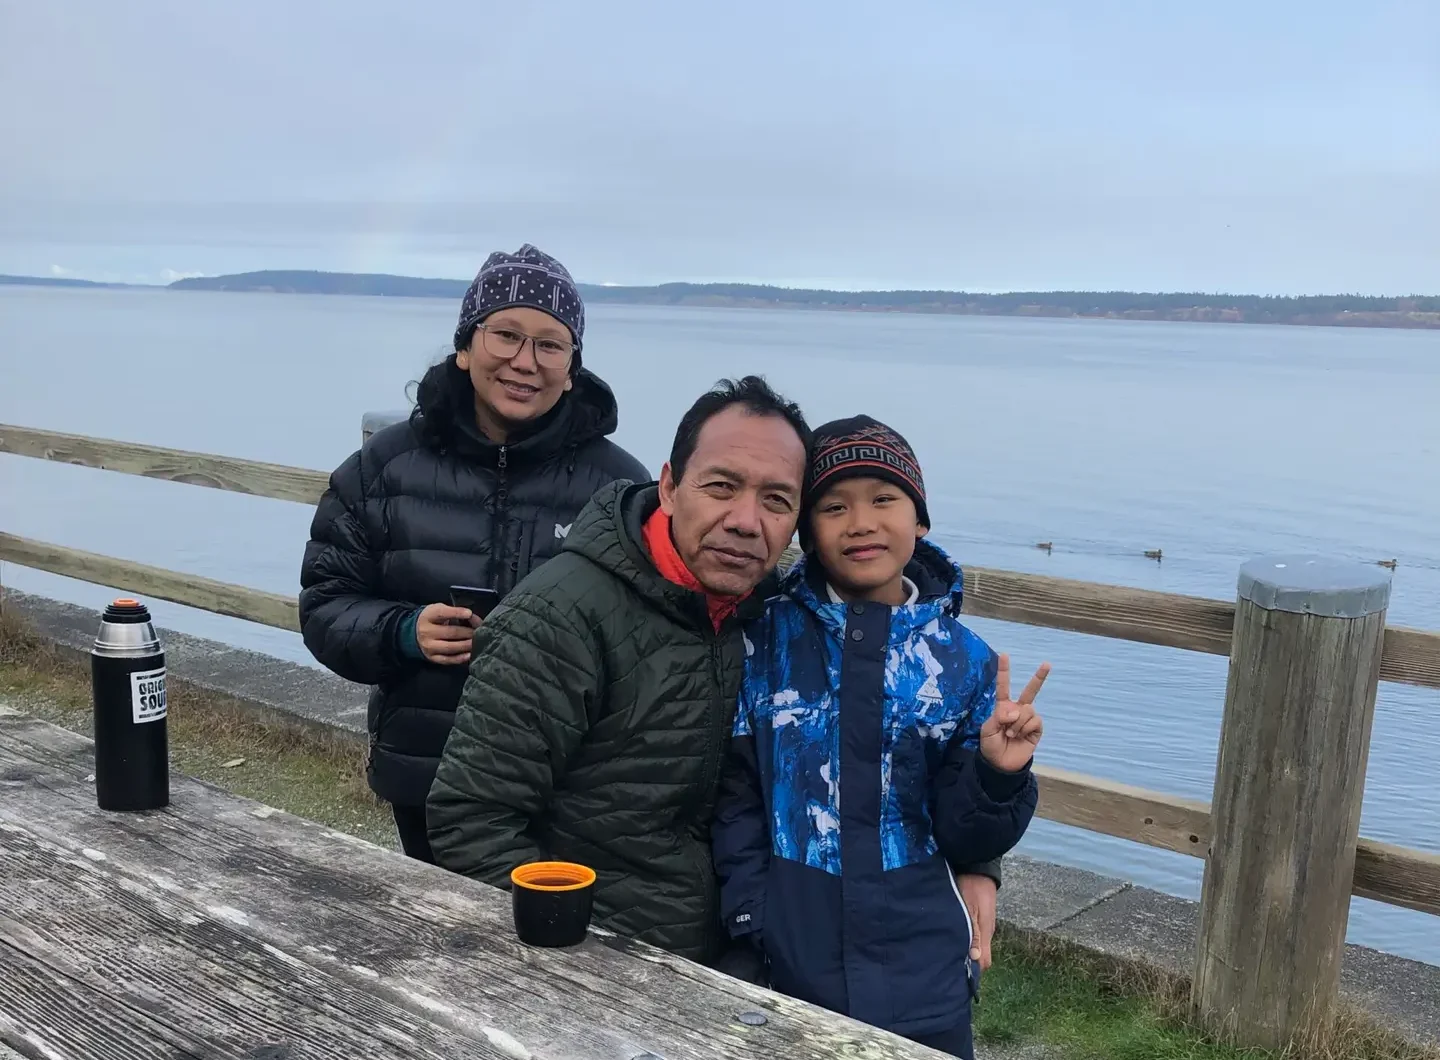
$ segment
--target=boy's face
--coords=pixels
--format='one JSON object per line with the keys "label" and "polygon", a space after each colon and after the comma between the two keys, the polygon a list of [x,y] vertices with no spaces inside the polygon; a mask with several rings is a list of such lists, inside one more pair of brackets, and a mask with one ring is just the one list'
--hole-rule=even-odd
{"label": "boy's face", "polygon": [[905,600],[901,577],[914,552],[917,539],[925,535],[926,528],[918,524],[915,505],[904,491],[886,480],[856,476],[826,487],[809,512],[811,534],[818,557],[838,593],[847,599],[867,599],[897,606]]}

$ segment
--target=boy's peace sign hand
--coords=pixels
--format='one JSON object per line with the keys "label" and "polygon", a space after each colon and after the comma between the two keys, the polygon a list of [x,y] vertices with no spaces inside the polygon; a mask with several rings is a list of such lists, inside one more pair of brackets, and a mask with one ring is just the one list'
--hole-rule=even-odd
{"label": "boy's peace sign hand", "polygon": [[996,682],[996,702],[993,712],[983,725],[980,734],[980,750],[987,762],[996,769],[1013,772],[1023,769],[1033,756],[1043,731],[1043,721],[1034,708],[1033,702],[1050,672],[1050,664],[1042,663],[1015,701],[1010,699],[1010,663],[1008,655],[1000,654]]}

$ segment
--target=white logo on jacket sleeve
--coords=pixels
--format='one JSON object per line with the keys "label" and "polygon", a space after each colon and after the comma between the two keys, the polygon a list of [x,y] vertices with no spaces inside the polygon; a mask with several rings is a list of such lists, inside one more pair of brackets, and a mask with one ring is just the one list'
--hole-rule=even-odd
{"label": "white logo on jacket sleeve", "polygon": [[573,524],[566,524],[562,525],[557,523],[554,527],[554,535],[556,539],[563,540],[567,538]]}

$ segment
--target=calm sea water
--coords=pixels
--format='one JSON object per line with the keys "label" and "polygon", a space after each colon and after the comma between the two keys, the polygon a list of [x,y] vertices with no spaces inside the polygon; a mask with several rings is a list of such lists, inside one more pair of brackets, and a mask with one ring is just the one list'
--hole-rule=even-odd
{"label": "calm sea water", "polygon": [[[802,403],[813,422],[864,411],[902,428],[922,456],[938,539],[966,563],[1232,599],[1239,564],[1258,553],[1299,550],[1362,560],[1396,559],[1391,623],[1440,628],[1440,333],[1336,329],[597,306],[591,312],[585,362],[614,386],[623,410],[617,440],[658,471],[681,410],[718,376],[760,371]],[[0,288],[0,421],[325,469],[357,447],[362,412],[405,407],[405,386],[443,351],[456,308],[444,301],[243,294]],[[1048,721],[1041,757],[1052,764],[1174,793],[1209,798],[1225,684],[1225,659],[1020,626],[977,621],[977,629],[1024,668],[1048,658],[1055,666],[1041,702]],[[0,455],[0,530],[281,592],[294,592],[311,508]],[[1361,831],[1370,837],[1440,852],[1440,693],[1385,684],[1379,697]],[[1201,862],[1037,820],[1022,850],[1197,898]],[[1440,920],[1358,899],[1352,905],[1350,940],[1440,964]],[[155,608],[166,625],[308,662],[297,636],[164,604]],[[103,589],[7,565],[6,584],[98,607],[112,595]],[[1142,558],[1145,549],[1164,549],[1161,564]]]}

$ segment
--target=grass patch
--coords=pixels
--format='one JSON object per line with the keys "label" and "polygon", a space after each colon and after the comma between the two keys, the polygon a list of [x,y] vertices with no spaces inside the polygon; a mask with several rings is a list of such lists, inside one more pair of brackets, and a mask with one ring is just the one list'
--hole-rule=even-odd
{"label": "grass patch", "polygon": [[1056,1055],[1079,1060],[1270,1060],[1273,1054],[1235,1049],[1207,1041],[1204,1037],[1167,1018],[1151,997],[1117,991],[1069,966],[1045,961],[1015,945],[1009,937],[995,947],[996,960],[982,982],[982,1000],[975,1010],[975,1034],[980,1046],[1035,1042],[1053,1047]]}
{"label": "grass patch", "polygon": [[[390,810],[370,793],[365,778],[365,745],[358,736],[310,725],[169,676],[167,683],[169,751],[173,770],[393,849],[397,844]],[[92,715],[89,668],[84,660],[36,635],[12,609],[0,606],[0,703],[87,736],[91,735]],[[237,759],[245,759],[242,765],[226,767]]]}
{"label": "grass patch", "polygon": [[[1238,1049],[1210,1041],[1187,1025],[1187,984],[1144,967],[1092,954],[1052,938],[1002,927],[995,943],[996,962],[984,978],[981,1004],[975,1009],[975,1032],[982,1059],[1050,1060],[1440,1060],[1440,1051],[1410,1044],[1355,1011],[1343,1011],[1334,1023],[1280,1053]],[[171,763],[175,770],[393,849],[396,845],[392,818],[365,785],[363,742],[356,737],[262,711],[231,697],[170,677],[168,684]],[[0,703],[88,736],[91,724],[89,669],[84,660],[38,636],[12,611],[0,604]],[[228,768],[222,763],[244,757],[242,766]]]}
{"label": "grass patch", "polygon": [[1050,1047],[1052,1056],[1073,1060],[1440,1060],[1440,1049],[1411,1043],[1344,1003],[1334,1019],[1278,1052],[1239,1048],[1210,1039],[1189,1025],[1189,985],[1186,979],[1120,959],[1098,955],[1052,937],[1001,926],[995,941],[995,963],[982,982],[982,1002],[975,1010],[975,1033],[983,1048],[1030,1042]]}

